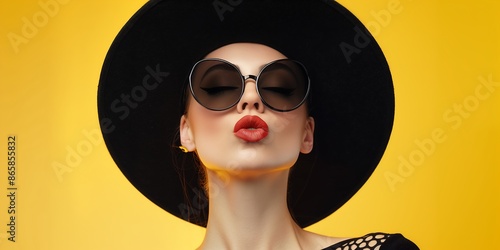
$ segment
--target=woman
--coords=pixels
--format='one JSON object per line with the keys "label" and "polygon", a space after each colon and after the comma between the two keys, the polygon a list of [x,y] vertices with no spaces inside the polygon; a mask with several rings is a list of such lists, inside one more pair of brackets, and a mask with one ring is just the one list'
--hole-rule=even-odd
{"label": "woman", "polygon": [[[196,151],[206,171],[208,190],[218,189],[217,193],[209,196],[209,218],[207,228],[207,235],[201,249],[276,249],[280,247],[284,249],[294,249],[300,246],[304,249],[321,249],[325,244],[336,240],[309,234],[299,228],[290,216],[286,203],[288,172],[297,159],[300,152],[309,153],[312,149],[313,141],[314,119],[308,116],[305,104],[287,113],[273,111],[264,105],[257,92],[254,79],[247,78],[243,94],[235,106],[223,111],[211,111],[190,97],[186,114],[181,118],[180,131],[181,143],[189,152]],[[258,75],[261,67],[273,61],[287,58],[279,52],[266,46],[257,44],[230,44],[214,51],[205,57],[222,59],[235,64],[244,75]],[[215,79],[205,80],[206,85],[212,84]],[[243,230],[233,230],[239,227]]]}
{"label": "woman", "polygon": [[[347,239],[323,236],[305,231],[301,228],[323,219],[346,202],[363,184],[376,166],[386,146],[392,125],[394,101],[390,73],[380,48],[355,17],[336,3],[316,1],[233,1],[224,5],[219,2],[154,1],[149,3],[135,15],[118,36],[109,52],[104,65],[99,88],[99,113],[104,137],[110,153],[124,174],[143,194],[164,209],[188,221],[208,227],[201,249],[418,249],[413,243],[399,234],[371,234],[358,238]],[[167,150],[180,145],[180,151]]]}

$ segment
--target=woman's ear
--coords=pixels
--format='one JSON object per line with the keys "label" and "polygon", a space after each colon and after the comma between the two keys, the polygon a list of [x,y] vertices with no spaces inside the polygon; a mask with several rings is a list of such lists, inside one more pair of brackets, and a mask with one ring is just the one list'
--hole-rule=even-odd
{"label": "woman's ear", "polygon": [[300,152],[306,154],[310,153],[311,152],[313,148],[314,136],[314,129],[315,125],[313,117],[308,117],[306,121],[303,139],[302,141],[301,148]]}
{"label": "woman's ear", "polygon": [[182,146],[183,146],[190,152],[194,151],[196,149],[194,140],[190,125],[188,120],[186,116],[184,115],[183,115],[180,120],[180,141]]}

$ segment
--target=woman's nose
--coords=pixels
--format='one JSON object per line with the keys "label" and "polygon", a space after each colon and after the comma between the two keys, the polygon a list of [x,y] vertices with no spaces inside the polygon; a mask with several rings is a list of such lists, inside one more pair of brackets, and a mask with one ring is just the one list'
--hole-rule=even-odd
{"label": "woman's nose", "polygon": [[261,114],[264,110],[264,104],[263,104],[257,91],[256,84],[256,77],[252,76],[246,76],[245,79],[245,88],[242,96],[240,100],[237,105],[237,110],[240,114],[241,113],[246,110],[250,110],[254,109]]}

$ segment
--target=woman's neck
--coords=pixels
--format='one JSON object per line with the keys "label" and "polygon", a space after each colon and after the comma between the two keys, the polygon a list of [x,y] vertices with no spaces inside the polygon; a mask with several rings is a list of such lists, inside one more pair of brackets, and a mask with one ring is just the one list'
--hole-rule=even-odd
{"label": "woman's neck", "polygon": [[310,249],[304,246],[327,246],[328,242],[317,242],[321,239],[329,241],[320,237],[309,237],[313,234],[301,229],[292,219],[287,206],[286,196],[287,192],[288,170],[276,171],[257,176],[247,177],[237,174],[224,172],[218,173],[207,169],[207,175],[209,187],[209,217],[206,235],[200,249]]}

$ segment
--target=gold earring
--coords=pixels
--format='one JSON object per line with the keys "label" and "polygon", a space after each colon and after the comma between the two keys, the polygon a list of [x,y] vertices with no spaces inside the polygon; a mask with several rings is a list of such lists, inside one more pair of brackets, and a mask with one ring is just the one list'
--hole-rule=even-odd
{"label": "gold earring", "polygon": [[179,146],[178,148],[183,152],[185,153],[189,152],[187,148],[183,146]]}

